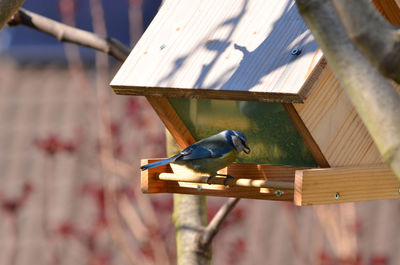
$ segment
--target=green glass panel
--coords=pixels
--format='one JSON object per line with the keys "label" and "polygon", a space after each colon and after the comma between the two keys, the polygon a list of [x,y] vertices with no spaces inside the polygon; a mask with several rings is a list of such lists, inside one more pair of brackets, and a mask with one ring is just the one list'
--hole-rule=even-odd
{"label": "green glass panel", "polygon": [[247,101],[213,100],[203,99],[169,98],[170,102],[195,139],[199,140],[217,133],[226,129],[238,130],[247,136],[251,150],[249,155],[242,153],[237,162],[248,163],[318,167],[310,152],[283,107],[280,103],[251,102]]}

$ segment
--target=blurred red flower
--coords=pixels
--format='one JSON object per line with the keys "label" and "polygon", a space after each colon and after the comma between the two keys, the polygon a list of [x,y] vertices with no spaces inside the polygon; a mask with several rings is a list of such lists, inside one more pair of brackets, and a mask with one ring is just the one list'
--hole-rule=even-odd
{"label": "blurred red flower", "polygon": [[77,145],[75,142],[71,141],[62,140],[59,136],[53,134],[41,139],[36,139],[34,142],[36,146],[47,154],[51,156],[52,156],[59,152],[65,152],[72,153],[77,149]]}

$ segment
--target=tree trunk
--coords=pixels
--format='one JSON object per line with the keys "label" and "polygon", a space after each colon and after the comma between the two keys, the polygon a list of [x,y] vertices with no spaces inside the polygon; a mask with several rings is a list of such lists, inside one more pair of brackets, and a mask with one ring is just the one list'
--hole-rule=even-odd
{"label": "tree trunk", "polygon": [[[388,164],[400,180],[400,97],[388,79],[381,75],[378,71],[371,63],[350,40],[339,18],[331,1],[327,0],[296,0],[297,5],[300,13],[313,34],[319,46],[322,50],[329,64],[340,81],[361,118],[369,131],[381,154],[384,162]],[[379,27],[375,28],[378,32]]]}
{"label": "tree trunk", "polygon": [[[200,250],[198,247],[198,241],[201,233],[207,225],[206,196],[201,196],[178,194],[174,194],[174,203],[173,222],[176,229],[177,259],[177,265],[203,265],[211,263],[211,249],[205,252]],[[178,152],[179,150],[169,132],[166,132],[167,136],[167,149],[168,157]]]}

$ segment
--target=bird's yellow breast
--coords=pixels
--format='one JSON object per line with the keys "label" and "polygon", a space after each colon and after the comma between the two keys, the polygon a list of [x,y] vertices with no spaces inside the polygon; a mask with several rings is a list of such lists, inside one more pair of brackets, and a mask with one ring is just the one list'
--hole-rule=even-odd
{"label": "bird's yellow breast", "polygon": [[221,159],[227,162],[228,163],[227,165],[234,162],[236,159],[238,154],[236,150],[234,149],[228,153],[220,158],[218,159]]}

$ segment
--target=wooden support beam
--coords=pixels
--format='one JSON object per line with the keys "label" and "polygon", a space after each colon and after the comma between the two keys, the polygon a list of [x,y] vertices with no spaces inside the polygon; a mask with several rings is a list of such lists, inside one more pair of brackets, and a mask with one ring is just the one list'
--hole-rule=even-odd
{"label": "wooden support beam", "polygon": [[335,203],[352,202],[374,200],[400,198],[400,181],[393,173],[390,169],[383,165],[377,165],[373,166],[367,166],[317,169],[297,170],[296,173],[294,201],[296,205],[302,206],[305,205],[311,205]]}
{"label": "wooden support beam", "polygon": [[[192,194],[212,196],[231,197],[257,199],[288,201],[293,201],[293,191],[295,171],[305,169],[300,167],[263,165],[251,164],[237,164],[235,163],[220,171],[221,174],[229,174],[236,179],[226,182],[232,186],[217,185],[223,183],[223,179],[215,179],[210,183],[215,183],[216,185],[205,184],[208,178],[197,174],[197,175],[184,169],[177,169],[176,165],[172,165],[175,171],[173,171],[170,165],[153,168],[142,172],[141,177],[142,184],[141,188],[144,193],[177,193]],[[142,165],[160,160],[162,159],[142,159]],[[179,175],[179,181],[176,180]]]}
{"label": "wooden support beam", "polygon": [[147,96],[146,98],[158,115],[165,126],[171,134],[180,149],[183,149],[192,144],[195,143],[195,140],[170,103],[166,97],[151,96]]}
{"label": "wooden support beam", "polygon": [[400,24],[400,11],[399,4],[395,1],[397,0],[373,0],[373,4],[374,3],[376,7],[386,19],[395,25],[399,26]]}
{"label": "wooden support beam", "polygon": [[292,121],[298,131],[300,135],[303,139],[306,145],[309,149],[315,160],[320,167],[325,168],[330,167],[329,164],[320,148],[314,139],[306,126],[302,120],[293,104],[289,103],[282,103],[282,105]]}

